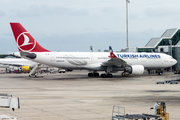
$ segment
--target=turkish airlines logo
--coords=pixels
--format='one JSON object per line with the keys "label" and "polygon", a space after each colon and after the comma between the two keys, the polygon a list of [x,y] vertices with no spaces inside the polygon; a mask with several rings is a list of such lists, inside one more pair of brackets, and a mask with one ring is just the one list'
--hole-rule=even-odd
{"label": "turkish airlines logo", "polygon": [[36,42],[28,32],[24,32],[20,34],[17,38],[17,44],[18,48],[22,51],[29,51],[33,50],[36,45]]}

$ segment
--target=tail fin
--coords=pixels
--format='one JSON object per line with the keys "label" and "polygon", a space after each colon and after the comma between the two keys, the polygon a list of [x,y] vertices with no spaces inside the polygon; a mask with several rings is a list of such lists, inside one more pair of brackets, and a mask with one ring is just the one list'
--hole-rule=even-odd
{"label": "tail fin", "polygon": [[49,52],[51,51],[47,50],[40,45],[39,44],[28,32],[20,23],[10,23],[15,39],[19,50],[21,53],[21,51],[26,52]]}
{"label": "tail fin", "polygon": [[110,54],[110,58],[118,58],[113,52],[112,48],[113,47],[109,46]]}
{"label": "tail fin", "polygon": [[112,48],[113,47],[109,46],[109,51],[112,52],[113,52]]}

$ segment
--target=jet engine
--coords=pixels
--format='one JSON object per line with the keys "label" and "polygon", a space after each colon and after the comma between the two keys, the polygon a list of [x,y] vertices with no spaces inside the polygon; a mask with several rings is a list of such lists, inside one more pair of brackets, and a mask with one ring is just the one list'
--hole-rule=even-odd
{"label": "jet engine", "polygon": [[126,67],[125,66],[124,72],[128,72],[130,74],[139,75],[143,74],[144,70],[144,66],[140,65],[134,65]]}
{"label": "jet engine", "polygon": [[29,72],[30,70],[30,66],[22,66],[21,69],[22,67],[22,71]]}

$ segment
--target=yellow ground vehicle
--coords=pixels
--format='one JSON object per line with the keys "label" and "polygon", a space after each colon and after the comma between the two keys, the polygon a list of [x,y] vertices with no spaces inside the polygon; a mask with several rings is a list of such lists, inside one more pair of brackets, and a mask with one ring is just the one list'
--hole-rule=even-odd
{"label": "yellow ground vehicle", "polygon": [[153,109],[153,114],[127,114],[125,112],[125,107],[118,106],[114,105],[113,107],[112,114],[112,119],[110,120],[169,120],[169,113],[166,112],[166,103],[164,102],[157,102],[153,105],[155,106],[150,109]]}
{"label": "yellow ground vehicle", "polygon": [[154,109],[154,115],[156,115],[160,116],[161,120],[169,120],[169,113],[166,112],[166,103],[165,102],[161,102],[157,101],[159,102],[155,103],[153,108],[150,109]]}

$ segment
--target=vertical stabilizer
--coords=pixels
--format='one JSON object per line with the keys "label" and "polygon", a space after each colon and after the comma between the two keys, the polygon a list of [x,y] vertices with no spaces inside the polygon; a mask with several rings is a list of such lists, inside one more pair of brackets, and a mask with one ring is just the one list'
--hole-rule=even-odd
{"label": "vertical stabilizer", "polygon": [[20,23],[10,23],[12,29],[17,45],[18,48],[21,53],[21,51],[26,52],[49,52],[51,51],[47,50],[40,45],[28,32]]}

